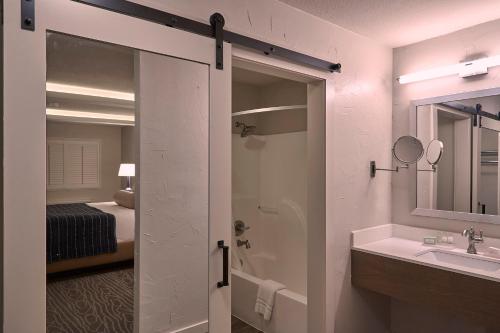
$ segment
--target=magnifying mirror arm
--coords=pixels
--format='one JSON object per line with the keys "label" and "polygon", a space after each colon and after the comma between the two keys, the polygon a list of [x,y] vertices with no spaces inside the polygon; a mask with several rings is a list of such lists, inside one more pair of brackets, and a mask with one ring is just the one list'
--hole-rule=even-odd
{"label": "magnifying mirror arm", "polygon": [[[376,173],[376,171],[384,171],[395,172],[399,172],[399,166],[396,166],[395,169],[379,168],[376,167],[376,162],[374,161],[370,161],[370,177],[375,177]],[[406,168],[409,166],[401,166],[401,168]]]}

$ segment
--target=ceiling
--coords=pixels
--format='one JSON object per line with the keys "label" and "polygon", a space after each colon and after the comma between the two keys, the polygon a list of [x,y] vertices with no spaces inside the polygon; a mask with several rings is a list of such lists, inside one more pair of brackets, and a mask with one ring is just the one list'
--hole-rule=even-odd
{"label": "ceiling", "polygon": [[365,36],[391,47],[399,47],[450,33],[455,31],[500,18],[500,0],[280,0],[280,1],[324,19],[344,28]]}
{"label": "ceiling", "polygon": [[47,36],[47,81],[95,88],[130,92],[134,92],[134,62],[133,49],[124,47],[56,33],[49,33]]}
{"label": "ceiling", "polygon": [[[124,47],[56,33],[48,33],[47,38],[47,83],[66,86],[68,85],[103,90],[130,93],[134,93],[134,50]],[[127,101],[110,98],[87,95],[80,89],[72,93],[65,91],[53,91],[48,87],[47,96],[48,120],[88,123],[96,123],[95,118],[90,119],[90,113],[103,115],[128,116],[134,116],[134,101]],[[286,79],[237,67],[233,67],[232,71],[233,81],[259,87],[265,87],[272,84],[286,82]],[[73,117],[74,112],[78,112],[80,118]],[[109,120],[105,120],[105,124],[110,124]],[[67,116],[60,116],[61,111]],[[124,123],[116,121],[115,125]]]}
{"label": "ceiling", "polygon": [[[119,46],[56,33],[47,33],[47,82],[52,83],[112,91],[134,93],[134,50]],[[80,118],[55,116],[48,113],[48,120],[65,121],[87,123],[103,123],[98,118],[85,118],[89,113],[110,115],[133,116],[135,112],[134,107],[134,102],[112,98],[92,96],[79,93],[55,92],[47,90],[47,108],[57,110],[69,114],[75,111],[80,112]],[[117,125],[130,122],[117,121],[113,124]],[[111,124],[108,119],[104,123]]]}

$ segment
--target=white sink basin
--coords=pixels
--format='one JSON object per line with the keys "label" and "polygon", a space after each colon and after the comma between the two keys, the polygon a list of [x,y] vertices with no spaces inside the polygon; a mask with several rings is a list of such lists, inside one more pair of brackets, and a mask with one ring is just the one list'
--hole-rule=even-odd
{"label": "white sink basin", "polygon": [[489,258],[483,256],[438,249],[431,249],[416,254],[416,257],[430,263],[457,268],[464,268],[478,271],[491,272],[500,271],[500,260]]}

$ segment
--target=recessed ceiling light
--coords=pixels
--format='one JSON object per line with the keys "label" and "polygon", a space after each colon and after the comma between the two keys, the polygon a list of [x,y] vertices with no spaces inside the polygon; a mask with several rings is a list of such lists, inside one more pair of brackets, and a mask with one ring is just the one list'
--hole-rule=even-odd
{"label": "recessed ceiling light", "polygon": [[74,118],[82,118],[91,119],[108,120],[119,121],[132,122],[132,124],[135,120],[135,116],[104,113],[91,112],[70,110],[47,108],[45,113],[49,116],[67,117]]}
{"label": "recessed ceiling light", "polygon": [[69,94],[81,95],[105,98],[116,99],[130,101],[135,101],[135,97],[134,93],[129,93],[120,91],[100,89],[71,85],[48,82],[46,84],[46,90],[50,92],[62,93]]}

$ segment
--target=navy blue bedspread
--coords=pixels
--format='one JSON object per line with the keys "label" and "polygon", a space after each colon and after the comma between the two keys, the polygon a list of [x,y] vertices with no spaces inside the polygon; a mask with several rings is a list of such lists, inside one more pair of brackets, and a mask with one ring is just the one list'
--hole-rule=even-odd
{"label": "navy blue bedspread", "polygon": [[53,263],[61,260],[78,258],[108,253],[116,252],[117,248],[116,229],[116,223],[115,216],[95,208],[82,203],[76,203],[72,204],[67,204],[47,205],[47,214],[46,218],[47,224],[47,263]]}

